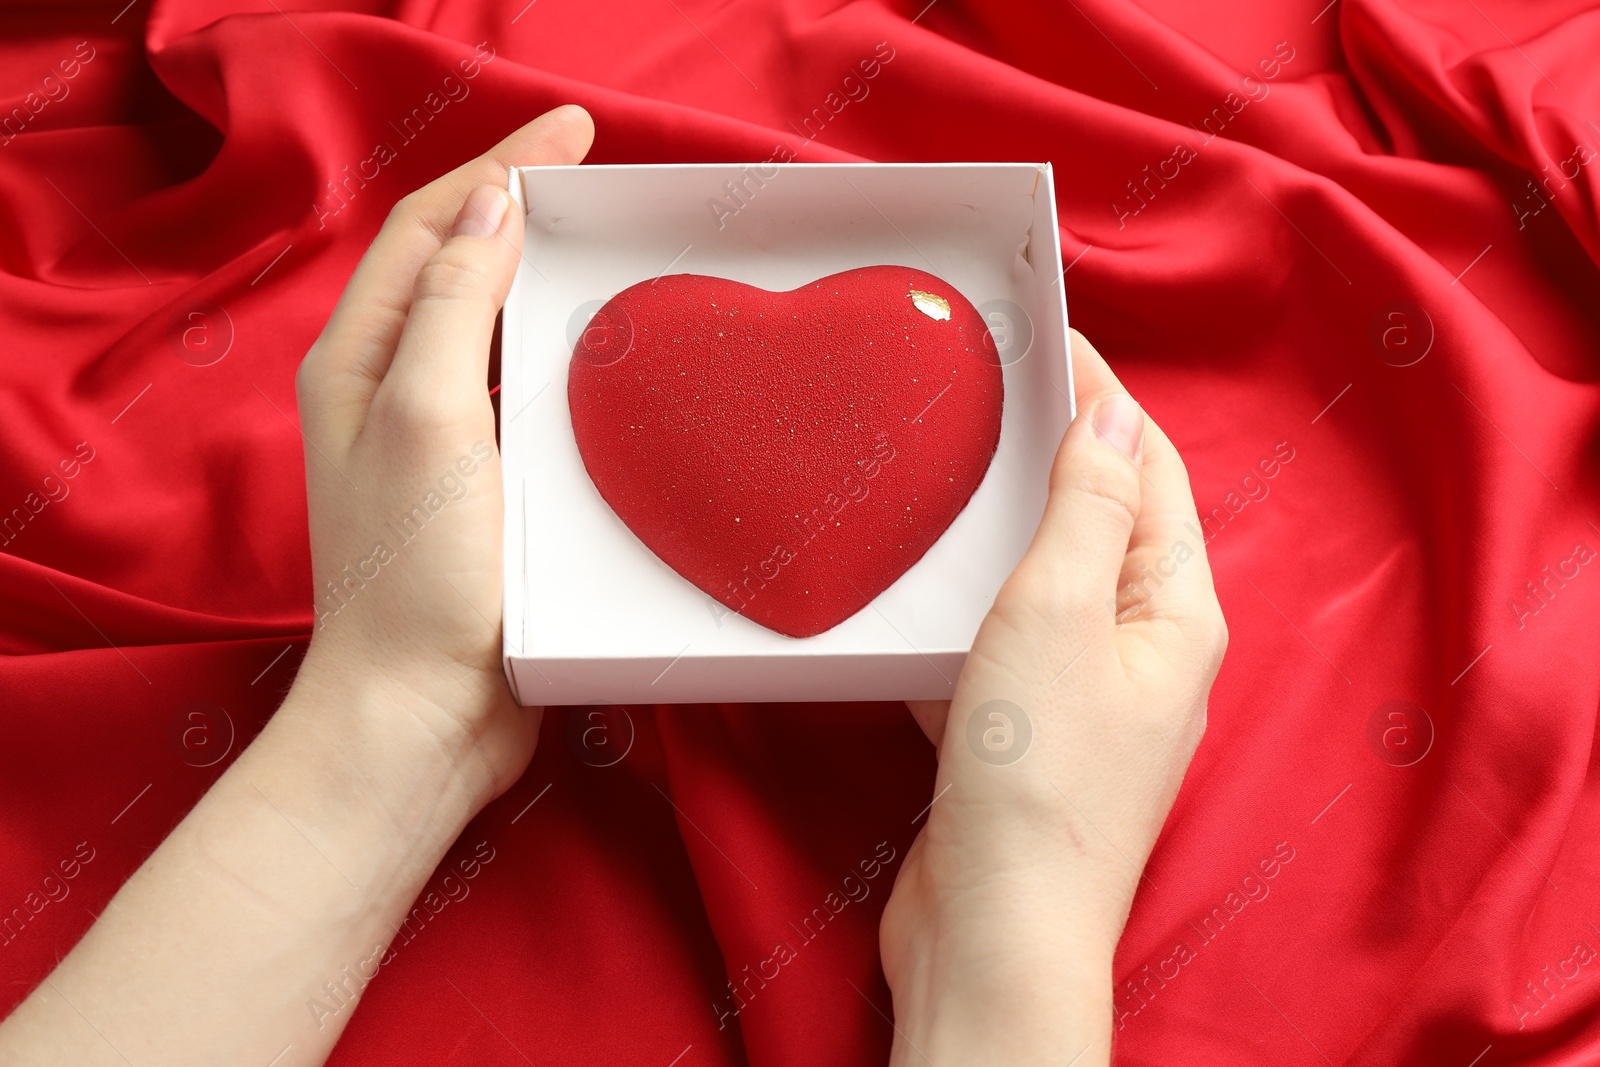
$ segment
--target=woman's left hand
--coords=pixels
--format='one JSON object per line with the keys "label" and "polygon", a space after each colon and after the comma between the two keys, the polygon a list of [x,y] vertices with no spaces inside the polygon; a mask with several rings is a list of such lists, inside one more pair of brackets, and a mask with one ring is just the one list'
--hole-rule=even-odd
{"label": "woman's left hand", "polygon": [[1206,699],[1227,641],[1185,469],[1173,445],[1127,394],[1093,347],[1074,331],[1071,348],[1079,412],[1054,458],[1045,514],[1028,552],[999,592],[977,635],[950,702],[911,702],[911,709],[940,753],[934,800],[886,905],[879,941],[898,1023],[893,1065],[1091,1065],[1110,1062],[1112,956],[1145,863],[1204,728]]}

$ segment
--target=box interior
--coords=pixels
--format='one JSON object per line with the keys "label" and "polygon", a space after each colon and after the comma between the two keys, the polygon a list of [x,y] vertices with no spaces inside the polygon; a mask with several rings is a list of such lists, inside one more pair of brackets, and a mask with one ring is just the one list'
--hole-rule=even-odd
{"label": "box interior", "polygon": [[[510,189],[528,207],[523,258],[503,319],[502,444],[507,473],[506,651],[511,660],[533,660],[544,689],[568,666],[609,660],[605,686],[585,690],[592,697],[669,699],[676,686],[714,685],[714,674],[740,658],[843,656],[874,662],[920,658],[931,692],[945,692],[1000,584],[1022,555],[1042,511],[1049,464],[1073,410],[1058,237],[1048,164],[774,164],[551,167],[513,170]],[[614,514],[588,479],[573,437],[566,401],[566,370],[573,342],[600,303],[632,284],[670,273],[713,274],[771,290],[788,290],[835,272],[884,262],[914,267],[942,276],[985,313],[1001,300],[1023,309],[1034,333],[1028,354],[1004,366],[1005,402],[999,447],[983,482],[961,514],[923,558],[865,609],[827,632],[802,640],[779,635],[728,610],[661,562]],[[665,689],[650,680],[670,664],[677,677]]]}

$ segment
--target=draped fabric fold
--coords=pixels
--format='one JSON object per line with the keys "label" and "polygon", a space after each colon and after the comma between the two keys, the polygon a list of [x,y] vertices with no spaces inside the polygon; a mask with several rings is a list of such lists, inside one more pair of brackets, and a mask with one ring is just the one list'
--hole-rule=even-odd
{"label": "draped fabric fold", "polygon": [[[1141,887],[1115,967],[1118,1063],[1579,1064],[1600,1051],[1594,720],[1600,696],[1600,500],[1595,471],[1600,292],[1600,11],[1573,1],[1343,0],[1197,7],[1172,0],[607,0],[251,4],[118,0],[112,4],[0,5],[0,455],[0,1011],[20,1001],[267,718],[291,681],[312,626],[303,460],[292,374],[392,203],[555,104],[576,100],[596,116],[595,162],[830,160],[1051,160],[1056,170],[1070,314],[1184,452],[1232,637],[1202,744]],[[608,708],[603,721],[627,755],[609,764],[576,740],[591,709],[554,709],[528,776],[468,827],[451,858],[477,857],[476,877],[423,898],[333,1056],[334,1064],[872,1064],[886,1061],[893,1011],[877,961],[877,916],[932,793],[934,754],[900,704]]]}

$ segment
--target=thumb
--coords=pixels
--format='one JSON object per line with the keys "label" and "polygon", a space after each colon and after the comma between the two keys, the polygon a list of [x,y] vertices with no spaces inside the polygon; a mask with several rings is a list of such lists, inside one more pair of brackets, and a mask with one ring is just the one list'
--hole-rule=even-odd
{"label": "thumb", "polygon": [[425,407],[446,415],[465,413],[487,403],[485,391],[495,316],[506,299],[521,252],[523,218],[507,191],[494,185],[479,185],[467,195],[445,243],[420,267],[413,286],[409,313],[390,368],[374,398],[374,406],[395,401],[413,411]]}
{"label": "thumb", "polygon": [[1085,402],[1064,437],[1053,463],[1045,512],[1024,562],[1032,579],[1046,584],[1039,592],[1057,607],[1080,610],[1114,601],[1117,584],[1142,502],[1140,468],[1145,418],[1140,406],[1107,374],[1109,388]]}

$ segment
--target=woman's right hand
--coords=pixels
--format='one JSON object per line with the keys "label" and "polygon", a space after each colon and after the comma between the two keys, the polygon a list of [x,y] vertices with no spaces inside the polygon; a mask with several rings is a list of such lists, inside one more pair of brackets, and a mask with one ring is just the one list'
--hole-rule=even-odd
{"label": "woman's right hand", "polygon": [[1053,461],[1047,509],[1029,550],[993,601],[949,702],[908,702],[940,756],[933,803],[887,903],[880,934],[884,970],[894,997],[897,1033],[892,1064],[1106,1064],[1110,1059],[1112,960],[1139,878],[1204,728],[1206,699],[1228,641],[1185,468],[1171,442],[1130,398],[1097,352],[1074,330],[1072,352],[1078,412]]}

